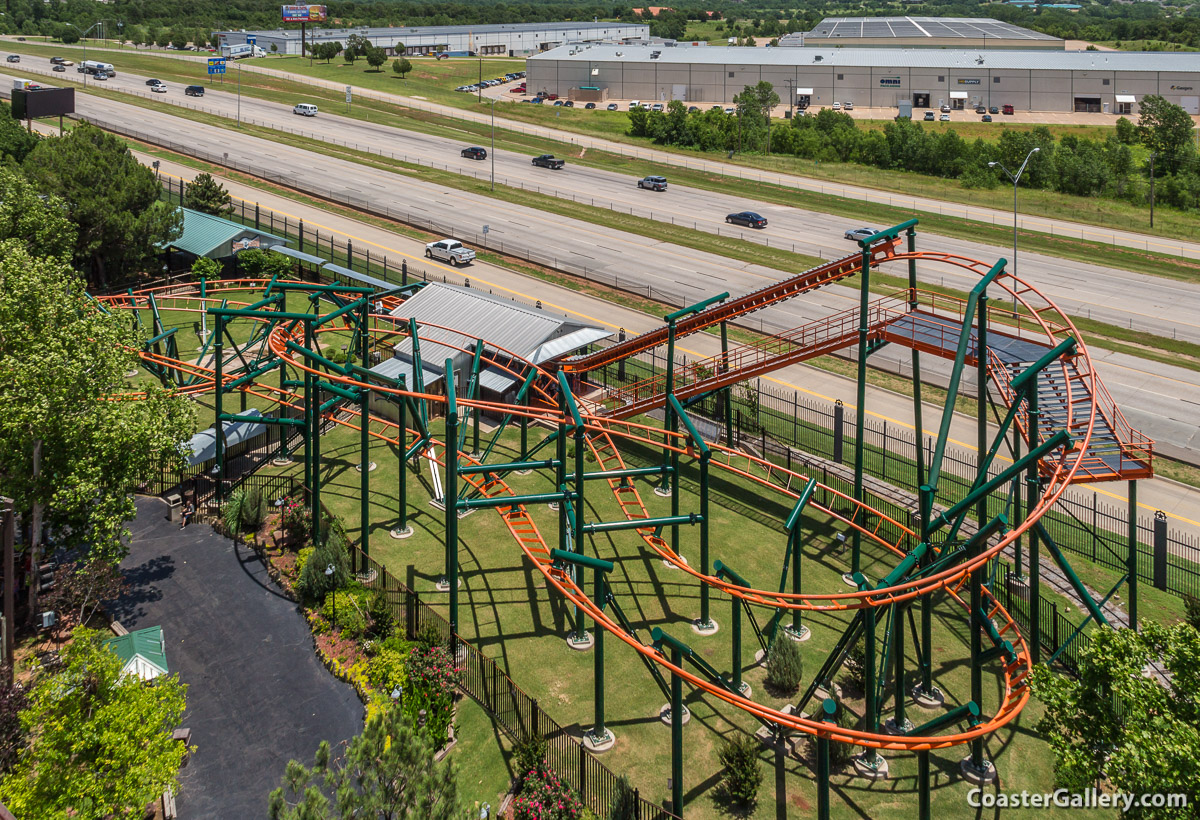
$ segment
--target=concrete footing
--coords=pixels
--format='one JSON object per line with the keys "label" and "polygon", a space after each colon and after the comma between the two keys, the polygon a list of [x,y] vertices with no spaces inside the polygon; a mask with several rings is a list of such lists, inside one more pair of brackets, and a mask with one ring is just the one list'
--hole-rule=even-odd
{"label": "concrete footing", "polygon": [[616,742],[616,735],[610,730],[606,728],[600,737],[596,736],[591,729],[585,730],[582,740],[583,746],[589,751],[595,754],[599,754],[608,751],[613,748]]}
{"label": "concrete footing", "polygon": [[716,634],[719,630],[719,625],[716,619],[710,618],[707,623],[702,622],[698,619],[693,620],[691,625],[692,631],[698,635],[705,636]]}
{"label": "concrete footing", "polygon": [[582,633],[572,632],[567,635],[565,640],[568,647],[573,650],[582,652],[587,651],[592,649],[595,643],[595,639],[591,632],[584,630]]}
{"label": "concrete footing", "polygon": [[[889,767],[887,759],[883,757],[876,750],[870,750],[851,757],[856,776],[871,781],[883,780],[889,778]],[[874,751],[874,760],[870,761],[869,755]]]}
{"label": "concrete footing", "polygon": [[[670,704],[664,704],[660,709],[658,715],[660,720],[666,725],[670,726],[672,721]],[[690,711],[686,706],[683,706],[682,724],[687,725],[690,721],[691,716]]]}
{"label": "concrete footing", "polygon": [[960,771],[965,779],[970,783],[978,786],[990,784],[997,779],[998,773],[991,761],[984,758],[982,768],[976,767],[969,755],[960,761]]}

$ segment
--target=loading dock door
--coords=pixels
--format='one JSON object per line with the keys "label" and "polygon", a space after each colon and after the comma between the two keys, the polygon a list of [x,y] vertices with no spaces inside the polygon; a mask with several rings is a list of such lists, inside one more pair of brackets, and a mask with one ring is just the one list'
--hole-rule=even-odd
{"label": "loading dock door", "polygon": [[913,108],[930,108],[930,92],[924,91],[914,91],[912,97]]}
{"label": "loading dock door", "polygon": [[1074,111],[1077,113],[1101,113],[1102,109],[1101,98],[1097,97],[1074,97]]}
{"label": "loading dock door", "polygon": [[1184,96],[1180,98],[1180,103],[1186,112],[1192,115],[1200,115],[1200,96]]}

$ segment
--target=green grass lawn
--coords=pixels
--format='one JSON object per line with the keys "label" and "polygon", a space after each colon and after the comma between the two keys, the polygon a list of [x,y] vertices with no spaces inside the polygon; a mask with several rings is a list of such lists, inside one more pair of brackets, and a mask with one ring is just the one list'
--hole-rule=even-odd
{"label": "green grass lawn", "polygon": [[[576,734],[592,724],[592,656],[567,649],[564,639],[572,613],[525,560],[495,511],[478,511],[460,520],[461,602],[460,631],[492,657],[561,724]],[[714,637],[696,637],[688,626],[699,610],[697,586],[653,556],[633,533],[617,533],[588,540],[585,551],[615,562],[610,586],[644,640],[650,627],[659,626],[692,646],[707,661],[727,673],[733,662],[729,640],[729,599],[714,593],[711,612],[723,628]],[[392,446],[376,440],[371,447],[370,553],[431,604],[445,611],[446,596],[433,587],[443,569],[442,512],[430,506],[429,470],[409,470],[409,521],[417,533],[408,540],[395,541],[387,535],[396,518],[397,457]],[[665,699],[634,652],[611,637],[606,641],[607,721],[620,740],[602,761],[617,772],[628,774],[643,796],[666,797],[670,731],[655,716]],[[785,540],[780,523],[788,505],[724,473],[714,481],[713,555],[763,587],[776,584]],[[686,697],[693,719],[685,730],[687,816],[710,819],[727,815],[729,808],[719,797],[717,751],[722,737],[756,728],[744,715],[691,692]],[[915,804],[915,757],[888,752],[893,779],[871,786],[843,772],[834,777],[836,817],[911,817]],[[1050,789],[1052,772],[1047,745],[1033,734],[1036,707],[988,740],[987,748],[1002,772],[1004,788]],[[324,502],[344,520],[353,538],[359,535],[359,451],[356,431],[340,429],[324,436]],[[955,705],[968,695],[964,615],[943,599],[936,610],[934,661],[937,680]],[[804,589],[839,591],[847,558],[837,552],[832,537],[837,528],[829,517],[813,513],[805,522]],[[961,816],[967,787],[956,774],[961,748],[935,753],[935,809],[944,816]],[[787,815],[809,817],[816,800],[811,760],[806,756],[786,761]],[[814,638],[802,645],[808,675],[813,674],[846,622],[845,614],[806,614]],[[790,698],[767,691],[761,669],[752,665],[753,640],[748,632],[742,662],[755,701],[780,708]],[[606,485],[589,485],[586,520],[615,520],[621,515]],[[895,562],[878,547],[864,546],[864,568],[876,579]],[[555,544],[557,514],[539,506],[531,511],[547,543]],[[536,474],[511,480],[518,492],[549,491],[548,478]],[[670,506],[644,482],[638,486],[651,515],[665,514]],[[694,465],[683,474],[681,509],[696,508]],[[754,818],[775,814],[773,779],[769,773]],[[682,553],[697,561],[695,529],[680,533]],[[999,682],[988,671],[984,710],[995,709]],[[514,456],[515,432],[508,432],[493,458],[506,460]],[[494,727],[460,723],[461,730],[483,733],[494,744]],[[629,449],[630,465],[649,463],[653,453]],[[861,711],[861,701],[850,698],[849,708]]]}

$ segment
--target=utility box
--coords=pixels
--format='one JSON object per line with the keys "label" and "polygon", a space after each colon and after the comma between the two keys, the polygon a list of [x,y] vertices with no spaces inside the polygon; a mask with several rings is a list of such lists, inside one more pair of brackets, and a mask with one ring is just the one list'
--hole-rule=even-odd
{"label": "utility box", "polygon": [[912,118],[912,101],[900,101],[898,104],[898,113],[896,119],[901,119],[905,118],[910,119]]}

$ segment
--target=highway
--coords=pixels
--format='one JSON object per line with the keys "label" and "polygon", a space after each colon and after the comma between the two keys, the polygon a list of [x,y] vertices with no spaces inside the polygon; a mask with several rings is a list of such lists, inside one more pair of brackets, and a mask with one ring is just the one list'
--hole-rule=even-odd
{"label": "highway", "polygon": [[[738,295],[786,277],[786,273],[588,223],[581,222],[427,182],[406,174],[394,174],[209,125],[181,120],[170,113],[81,94],[76,104],[80,114],[98,123],[275,180],[290,187],[356,205],[480,245],[482,225],[489,224],[488,245],[562,269],[581,271],[594,281],[621,284],[661,300],[678,304],[695,301],[724,290]],[[1132,425],[1169,446],[1187,449],[1200,447],[1195,420],[1200,401],[1200,374],[1185,369],[1123,357],[1107,357],[1112,361],[1100,373]],[[856,306],[858,298],[851,287],[831,287],[746,317],[744,325],[769,331],[788,329]],[[904,353],[888,347],[876,354],[872,361],[905,373]],[[925,369],[932,377],[944,376],[949,365],[931,361]],[[325,114],[303,121],[306,126],[335,121],[335,117]],[[570,167],[564,173],[529,168],[557,179],[574,174]],[[243,105],[261,106],[268,112],[282,107],[243,99]],[[645,198],[663,196],[629,187],[630,191]],[[834,237],[832,246],[853,250],[850,245]],[[270,115],[290,123],[288,110]],[[159,98],[182,95],[177,88]],[[213,104],[219,95],[213,94],[202,101]],[[122,78],[133,89],[136,78]],[[452,155],[449,162],[471,162]]]}
{"label": "highway", "polygon": [[[846,255],[857,247],[842,237],[849,224],[844,218],[807,210],[759,202],[742,197],[673,185],[661,193],[638,189],[631,177],[571,163],[560,173],[530,166],[530,156],[502,150],[483,162],[462,158],[459,151],[472,142],[448,139],[342,117],[329,109],[312,118],[297,117],[289,106],[247,98],[241,100],[241,118],[246,121],[343,145],[348,139],[357,148],[487,180],[494,170],[496,184],[516,187],[723,236],[729,236],[825,259]],[[1200,286],[1027,252],[1019,255],[1016,269],[1069,314],[1150,333],[1200,343]],[[210,89],[202,99],[184,97],[181,87],[172,83],[167,94],[152,94],[145,84],[146,77],[122,73],[96,85],[137,94],[161,103],[191,107],[231,118],[238,116],[238,98],[230,92]],[[683,303],[694,298],[697,290],[681,279],[674,267],[631,281],[620,282],[624,287],[650,286],[652,293]],[[927,235],[920,246],[988,261],[1012,257],[1011,248]],[[945,265],[921,265],[919,271],[928,282],[965,291],[972,287],[973,274]],[[770,222],[764,231],[725,225],[726,213],[754,209]],[[21,68],[47,74],[49,66],[31,59]],[[85,75],[70,71],[52,76],[78,80]],[[366,189],[351,189],[356,195],[367,196]],[[609,269],[620,281],[621,271]]]}

